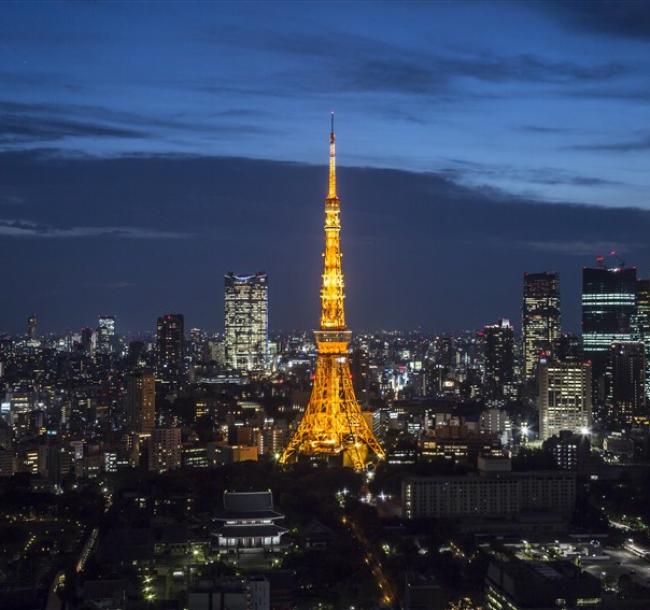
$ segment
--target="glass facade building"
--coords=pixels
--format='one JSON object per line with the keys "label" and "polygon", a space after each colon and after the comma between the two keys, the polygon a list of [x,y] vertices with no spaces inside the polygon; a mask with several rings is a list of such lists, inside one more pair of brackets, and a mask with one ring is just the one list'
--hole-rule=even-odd
{"label": "glass facade building", "polygon": [[650,400],[650,279],[641,279],[637,281],[637,318],[638,340],[643,342],[645,350],[645,391],[646,401]]}
{"label": "glass facade building", "polygon": [[598,398],[603,398],[607,393],[603,382],[610,356],[610,348],[613,343],[633,341],[637,336],[636,316],[637,288],[636,268],[617,267],[608,269],[607,267],[583,268],[582,313],[582,333],[584,357],[592,362],[593,377],[594,385],[598,392]]}
{"label": "glass facade building", "polygon": [[488,398],[497,399],[503,398],[505,394],[505,386],[513,381],[514,375],[514,331],[508,319],[500,319],[497,324],[485,326],[483,331],[485,354],[485,390]]}
{"label": "glass facade building", "polygon": [[541,355],[553,356],[554,342],[560,337],[560,304],[559,277],[558,273],[545,272],[541,273],[524,273],[522,316],[524,375],[526,380],[534,379],[538,362]]}
{"label": "glass facade building", "polygon": [[114,316],[105,315],[99,317],[98,321],[97,338],[97,347],[100,353],[109,354],[113,352],[115,346],[116,332],[116,322]]}
{"label": "glass facade building", "polygon": [[229,272],[225,277],[225,353],[228,366],[234,369],[250,371],[260,371],[266,369],[268,362],[268,281],[267,274],[259,272],[252,275],[241,276]]}

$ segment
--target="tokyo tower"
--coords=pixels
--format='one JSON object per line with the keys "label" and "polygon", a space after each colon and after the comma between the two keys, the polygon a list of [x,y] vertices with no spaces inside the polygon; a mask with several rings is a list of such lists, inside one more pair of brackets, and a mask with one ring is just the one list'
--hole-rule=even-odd
{"label": "tokyo tower", "polygon": [[317,348],[316,369],[311,397],[299,425],[279,461],[284,464],[296,459],[298,455],[342,456],[344,465],[361,471],[375,455],[375,459],[384,459],[385,455],[383,450],[363,416],[354,392],[349,363],[349,344],[352,334],[346,327],[344,307],[344,282],[341,259],[340,238],[340,201],[336,189],[336,175],[334,117],[332,112],[329,154],[329,187],[325,205],[325,216],[324,229],[325,234],[324,265],[322,277],[320,330],[314,331]]}

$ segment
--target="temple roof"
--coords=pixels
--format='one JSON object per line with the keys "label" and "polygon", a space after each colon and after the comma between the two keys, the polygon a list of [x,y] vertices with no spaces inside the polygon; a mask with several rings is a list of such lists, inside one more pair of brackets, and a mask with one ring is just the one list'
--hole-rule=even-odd
{"label": "temple roof", "polygon": [[240,513],[257,513],[265,511],[269,511],[273,512],[273,501],[272,492],[270,491],[248,492],[233,492],[225,491],[223,495],[223,502],[224,508],[227,512]]}

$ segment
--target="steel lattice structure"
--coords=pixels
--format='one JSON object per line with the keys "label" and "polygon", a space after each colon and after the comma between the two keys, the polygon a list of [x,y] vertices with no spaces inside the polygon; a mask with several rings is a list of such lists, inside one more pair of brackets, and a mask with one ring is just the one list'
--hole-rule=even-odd
{"label": "steel lattice structure", "polygon": [[364,417],[354,392],[349,364],[349,344],[352,334],[346,327],[344,307],[344,282],[341,259],[340,238],[340,201],[336,191],[336,174],[334,122],[332,113],[329,159],[329,187],[325,205],[325,236],[324,265],[322,277],[320,330],[316,331],[317,359],[313,388],[308,405],[298,427],[279,460],[284,464],[290,462],[300,454],[311,455],[343,455],[343,463],[357,470],[364,469],[373,454],[378,459],[384,459],[385,454]]}

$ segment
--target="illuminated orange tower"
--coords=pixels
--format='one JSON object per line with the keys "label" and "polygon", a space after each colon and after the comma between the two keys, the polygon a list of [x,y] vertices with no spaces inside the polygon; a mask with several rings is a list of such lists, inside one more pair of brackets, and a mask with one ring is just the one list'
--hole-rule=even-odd
{"label": "illuminated orange tower", "polygon": [[344,307],[344,283],[341,260],[340,237],[340,201],[336,191],[336,178],[334,116],[332,112],[331,123],[329,161],[329,189],[325,204],[325,234],[324,267],[322,277],[320,330],[315,331],[317,350],[316,368],[312,392],[308,405],[296,431],[279,460],[283,464],[297,458],[298,454],[313,455],[343,455],[343,464],[358,470],[363,469],[369,461],[370,453],[380,460],[385,457],[384,451],[364,418],[354,393],[349,364],[349,344],[352,334],[346,327]]}

